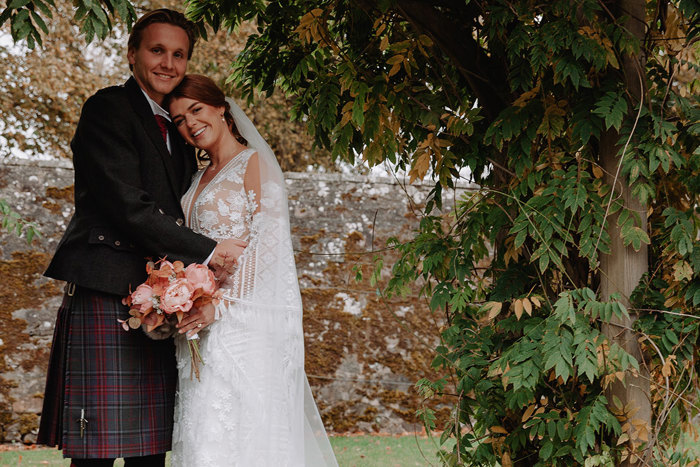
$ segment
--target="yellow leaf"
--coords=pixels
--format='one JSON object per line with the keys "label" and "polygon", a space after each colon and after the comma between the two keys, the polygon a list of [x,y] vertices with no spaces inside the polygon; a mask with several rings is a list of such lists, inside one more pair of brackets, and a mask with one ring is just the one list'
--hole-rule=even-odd
{"label": "yellow leaf", "polygon": [[419,40],[423,45],[427,47],[431,47],[433,45],[433,41],[426,35],[422,34],[420,35],[419,36]]}
{"label": "yellow leaf", "polygon": [[521,299],[516,299],[513,304],[514,306],[514,312],[516,316],[517,319],[519,320],[522,315],[523,311],[523,303]]}
{"label": "yellow leaf", "polygon": [[616,445],[618,446],[628,441],[629,439],[629,437],[627,433],[623,433],[618,439]]}
{"label": "yellow leaf", "polygon": [[612,48],[606,47],[606,60],[609,65],[616,69],[619,69],[619,64],[615,54]]}
{"label": "yellow leaf", "polygon": [[430,160],[431,160],[429,151],[425,151],[418,156],[418,157],[414,159],[413,166],[409,172],[410,178],[410,183],[417,179],[423,179],[427,173],[430,166]]}
{"label": "yellow leaf", "polygon": [[603,170],[597,165],[593,165],[592,170],[595,177],[595,178],[599,179],[603,177]]}
{"label": "yellow leaf", "polygon": [[387,23],[382,23],[377,29],[377,30],[375,33],[375,34],[378,38],[385,30],[387,25],[385,24]]}
{"label": "yellow leaf", "polygon": [[404,68],[406,72],[409,77],[411,76],[411,68],[409,60],[405,59],[402,63]]}
{"label": "yellow leaf", "polygon": [[386,63],[390,65],[394,65],[402,62],[406,59],[403,55],[399,54],[397,54],[388,59]]}
{"label": "yellow leaf", "polygon": [[381,51],[385,51],[388,48],[389,44],[389,38],[388,36],[384,36],[381,41],[379,47]]}
{"label": "yellow leaf", "polygon": [[592,27],[588,26],[582,26],[578,31],[579,34],[584,35],[590,37],[594,37],[595,33]]}
{"label": "yellow leaf", "polygon": [[344,113],[342,118],[340,124],[341,127],[345,126],[351,119],[352,118],[352,114],[351,112],[348,112]]}
{"label": "yellow leaf", "polygon": [[690,280],[694,274],[693,269],[689,263],[685,261],[680,261],[675,264],[673,268],[674,274],[674,279],[679,282],[685,279]]}
{"label": "yellow leaf", "polygon": [[675,355],[669,355],[664,362],[662,369],[662,374],[664,377],[668,377],[675,373],[674,363],[675,357]]}
{"label": "yellow leaf", "polygon": [[299,26],[297,28],[295,32],[299,32],[309,28],[309,27],[316,19],[322,15],[323,11],[322,9],[314,9],[309,12],[303,16],[300,20]]}
{"label": "yellow leaf", "polygon": [[514,101],[513,105],[519,107],[523,107],[534,97],[538,94],[539,90],[539,84],[530,90],[523,93]]}
{"label": "yellow leaf", "polygon": [[646,424],[643,426],[637,426],[638,430],[636,434],[636,438],[644,442],[648,442],[649,438],[649,432],[647,428]]}
{"label": "yellow leaf", "polygon": [[524,298],[523,300],[522,298],[523,306],[523,307],[525,311],[530,316],[532,316],[532,306],[531,302],[528,298]]}
{"label": "yellow leaf", "polygon": [[488,318],[490,319],[494,319],[501,311],[502,307],[502,303],[500,302],[488,302],[484,305],[484,309],[488,310]]}
{"label": "yellow leaf", "polygon": [[538,297],[536,296],[531,296],[530,299],[536,308],[540,308],[541,307],[541,303]]}
{"label": "yellow leaf", "polygon": [[532,404],[534,405],[529,406],[524,413],[521,420],[523,423],[529,419],[533,414],[536,408],[536,405]]}
{"label": "yellow leaf", "polygon": [[493,426],[489,429],[491,433],[508,434],[507,430],[501,426]]}
{"label": "yellow leaf", "polygon": [[390,77],[396,74],[401,69],[401,65],[402,64],[398,63],[394,65],[393,65],[388,74],[389,78]]}
{"label": "yellow leaf", "polygon": [[507,248],[504,254],[504,259],[506,267],[511,260],[517,260],[520,255],[522,247],[517,249],[517,250],[513,248],[513,242],[515,237],[509,237],[506,241]]}
{"label": "yellow leaf", "polygon": [[501,462],[501,466],[504,467],[512,467],[512,461],[510,455],[507,451],[505,451],[502,456]]}

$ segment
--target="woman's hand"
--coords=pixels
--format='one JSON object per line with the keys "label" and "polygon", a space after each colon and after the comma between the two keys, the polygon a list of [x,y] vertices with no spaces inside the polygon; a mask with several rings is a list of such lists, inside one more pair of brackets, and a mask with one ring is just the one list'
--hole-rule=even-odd
{"label": "woman's hand", "polygon": [[216,314],[214,304],[210,302],[198,308],[192,308],[190,312],[186,314],[181,322],[176,325],[180,334],[185,333],[188,338],[200,331],[210,324],[214,322]]}

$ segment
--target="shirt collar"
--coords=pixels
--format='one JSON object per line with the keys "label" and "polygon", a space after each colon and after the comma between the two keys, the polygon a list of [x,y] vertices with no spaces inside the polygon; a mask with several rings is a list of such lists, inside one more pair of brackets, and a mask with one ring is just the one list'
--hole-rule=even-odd
{"label": "shirt collar", "polygon": [[161,115],[169,121],[171,121],[170,114],[166,111],[157,103],[142,89],[141,89],[149,104],[154,115]]}

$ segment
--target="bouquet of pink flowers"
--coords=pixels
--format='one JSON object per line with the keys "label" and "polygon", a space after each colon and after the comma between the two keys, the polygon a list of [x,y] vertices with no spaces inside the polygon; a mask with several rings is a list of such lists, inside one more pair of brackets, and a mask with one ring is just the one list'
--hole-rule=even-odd
{"label": "bouquet of pink flowers", "polygon": [[[125,320],[117,320],[125,330],[143,328],[145,333],[154,340],[165,339],[175,334],[177,330],[176,326],[193,307],[203,306],[210,301],[217,305],[221,297],[212,270],[201,264],[191,264],[185,268],[181,261],[170,262],[162,258],[159,262],[148,262],[146,268],[149,278],[121,301],[130,308],[129,313],[131,317]],[[198,363],[202,362],[194,335],[188,342],[192,360],[192,370],[199,380]]]}

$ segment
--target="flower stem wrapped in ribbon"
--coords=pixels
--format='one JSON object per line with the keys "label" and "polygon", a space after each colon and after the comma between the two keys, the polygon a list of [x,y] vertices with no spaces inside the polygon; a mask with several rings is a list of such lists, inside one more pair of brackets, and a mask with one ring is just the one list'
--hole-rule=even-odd
{"label": "flower stem wrapped in ribbon", "polygon": [[[129,308],[130,319],[117,320],[125,330],[143,328],[146,335],[155,340],[165,339],[176,334],[177,330],[176,326],[193,307],[199,307],[211,302],[217,305],[221,297],[213,272],[207,267],[201,264],[191,264],[185,267],[181,261],[169,262],[165,258],[156,262],[148,261],[146,268],[148,276],[145,282],[141,284],[121,302]],[[199,362],[203,364],[196,340],[197,336],[188,337],[188,345],[192,359],[192,371],[199,380]]]}

